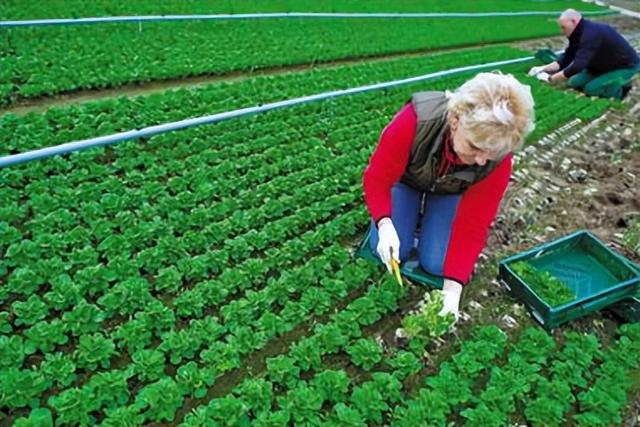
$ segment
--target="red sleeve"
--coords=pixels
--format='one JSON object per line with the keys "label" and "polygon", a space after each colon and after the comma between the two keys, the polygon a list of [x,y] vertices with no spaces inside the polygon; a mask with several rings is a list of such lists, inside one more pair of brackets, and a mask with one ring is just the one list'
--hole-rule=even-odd
{"label": "red sleeve", "polygon": [[408,161],[416,130],[417,118],[412,103],[407,103],[384,129],[381,134],[379,142],[363,174],[363,184],[365,200],[369,211],[375,223],[382,217],[391,217],[391,188],[398,181],[405,171]]}
{"label": "red sleeve", "polygon": [[501,162],[489,175],[469,188],[461,197],[451,228],[451,233],[443,268],[443,276],[457,281],[463,284],[468,282],[476,262],[485,244],[491,224],[494,220],[510,179],[512,164],[512,155],[508,154]]}

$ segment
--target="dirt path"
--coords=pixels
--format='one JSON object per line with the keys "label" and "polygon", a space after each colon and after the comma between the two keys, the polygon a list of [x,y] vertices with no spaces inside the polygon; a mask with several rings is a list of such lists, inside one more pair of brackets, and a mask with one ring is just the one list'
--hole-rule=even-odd
{"label": "dirt path", "polygon": [[640,12],[640,3],[636,0],[601,0],[602,2],[610,5],[619,7],[635,12]]}
{"label": "dirt path", "polygon": [[[577,120],[567,125],[565,129],[553,134],[519,154],[513,183],[506,198],[502,213],[498,218],[498,224],[495,243],[520,246],[517,237],[523,230],[522,243],[529,244],[539,242],[573,229],[588,228],[604,240],[613,242],[628,225],[631,219],[640,215],[640,126],[637,119],[638,107],[627,110],[609,112],[598,120],[585,126]],[[630,96],[632,105],[640,105],[640,92],[636,87]],[[635,261],[640,261],[640,254],[626,254],[635,256]]]}

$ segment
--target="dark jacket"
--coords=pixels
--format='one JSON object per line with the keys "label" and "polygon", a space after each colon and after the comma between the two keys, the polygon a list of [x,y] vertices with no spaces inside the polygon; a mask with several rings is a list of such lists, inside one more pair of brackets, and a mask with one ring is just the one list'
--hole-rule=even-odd
{"label": "dark jacket", "polygon": [[636,67],[640,62],[638,55],[632,46],[613,28],[606,24],[589,21],[582,18],[569,38],[569,45],[558,61],[566,77],[570,77],[586,69],[592,74],[597,76],[615,70]]}

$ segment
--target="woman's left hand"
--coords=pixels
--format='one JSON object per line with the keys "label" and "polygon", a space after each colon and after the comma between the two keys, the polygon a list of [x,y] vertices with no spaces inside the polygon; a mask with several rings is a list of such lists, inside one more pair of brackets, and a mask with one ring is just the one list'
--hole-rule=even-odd
{"label": "woman's left hand", "polygon": [[449,313],[453,314],[457,322],[459,315],[459,304],[463,286],[459,283],[453,280],[448,279],[444,279],[442,292],[443,300],[443,307],[439,314],[443,316]]}

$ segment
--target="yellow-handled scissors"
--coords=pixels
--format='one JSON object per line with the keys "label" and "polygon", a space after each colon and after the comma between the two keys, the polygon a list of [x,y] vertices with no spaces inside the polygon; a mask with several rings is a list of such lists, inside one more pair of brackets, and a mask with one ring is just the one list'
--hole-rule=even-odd
{"label": "yellow-handled scissors", "polygon": [[390,262],[391,262],[392,271],[397,281],[400,286],[403,286],[403,284],[400,272],[399,262],[394,259],[393,254],[393,250],[390,246],[390,252],[391,258]]}

